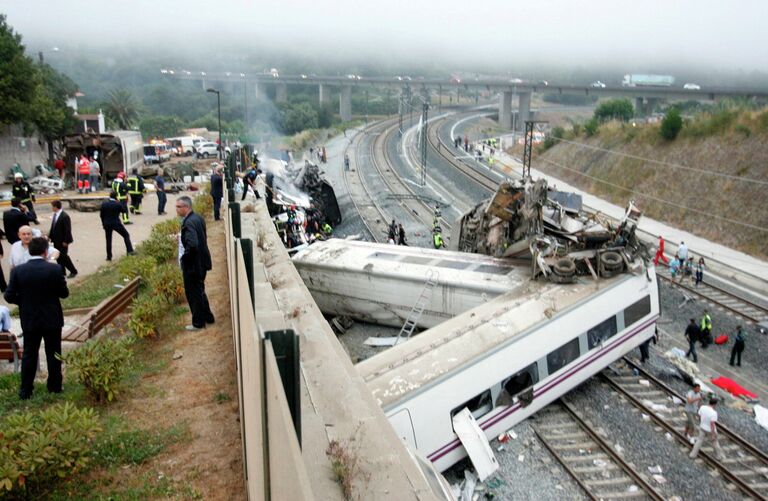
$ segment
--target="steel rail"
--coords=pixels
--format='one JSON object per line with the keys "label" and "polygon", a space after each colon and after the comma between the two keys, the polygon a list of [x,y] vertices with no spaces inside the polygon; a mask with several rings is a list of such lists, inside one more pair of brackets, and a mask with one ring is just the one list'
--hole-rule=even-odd
{"label": "steel rail", "polygon": [[[679,442],[690,449],[693,447],[683,433],[667,420],[652,409],[648,407],[637,397],[603,371],[601,375],[611,388],[624,397],[636,407],[648,415],[658,425],[667,431]],[[712,454],[701,449],[699,454],[710,467],[720,471],[724,477],[749,496],[755,499],[766,500],[766,496],[754,489],[748,481],[741,478]],[[718,428],[720,435],[725,437],[748,453],[752,455],[765,466],[768,466],[768,456],[722,424],[718,422]],[[668,394],[684,401],[682,397],[672,389],[636,364],[625,357],[624,360],[627,365],[637,370],[642,377],[648,380]]]}

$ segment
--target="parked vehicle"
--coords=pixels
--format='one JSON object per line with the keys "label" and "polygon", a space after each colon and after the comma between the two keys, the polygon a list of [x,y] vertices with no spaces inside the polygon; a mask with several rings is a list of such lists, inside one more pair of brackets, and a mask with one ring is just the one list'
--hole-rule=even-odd
{"label": "parked vehicle", "polygon": [[596,88],[605,88],[606,86],[606,84],[598,80],[598,81],[593,82],[591,85],[591,87]]}
{"label": "parked vehicle", "polygon": [[198,138],[193,136],[183,136],[181,137],[177,137],[167,138],[167,141],[171,143],[175,147],[180,148],[179,155],[193,155],[195,147],[195,142],[206,141],[202,138]]}
{"label": "parked vehicle", "polygon": [[217,156],[218,152],[218,144],[211,142],[200,142],[196,148],[196,152],[197,158],[206,158],[206,159],[210,156]]}
{"label": "parked vehicle", "polygon": [[701,90],[701,89],[700,85],[693,83],[685,83],[683,86],[684,89],[689,90]]}
{"label": "parked vehicle", "polygon": [[674,77],[667,75],[639,74],[625,74],[622,82],[622,86],[629,87],[643,86],[648,87],[669,87],[673,85],[675,81]]}

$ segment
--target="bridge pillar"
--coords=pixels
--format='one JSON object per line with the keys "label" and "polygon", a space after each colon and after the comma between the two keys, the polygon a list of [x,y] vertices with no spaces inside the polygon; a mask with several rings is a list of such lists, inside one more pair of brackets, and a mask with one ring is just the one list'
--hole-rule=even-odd
{"label": "bridge pillar", "polygon": [[321,84],[323,83],[319,84],[319,102],[321,105],[328,102],[329,100],[330,89],[327,84]]}
{"label": "bridge pillar", "polygon": [[642,97],[636,97],[635,100],[635,115],[640,117],[644,117],[646,115],[645,112],[644,98]]}
{"label": "bridge pillar", "polygon": [[524,130],[525,126],[525,121],[531,120],[531,113],[530,109],[532,92],[522,92],[519,94],[518,115],[519,119],[516,124],[517,130]]}
{"label": "bridge pillar", "polygon": [[278,83],[276,86],[276,94],[275,101],[279,103],[287,101],[287,84],[283,83]]}
{"label": "bridge pillar", "polygon": [[500,126],[504,128],[511,129],[512,125],[512,115],[511,111],[512,91],[503,91],[500,96],[499,111],[499,116],[498,120]]}
{"label": "bridge pillar", "polygon": [[340,115],[342,121],[350,121],[352,118],[351,93],[351,85],[345,85],[341,87],[340,102]]}
{"label": "bridge pillar", "polygon": [[254,85],[254,90],[255,96],[257,101],[267,100],[266,87],[266,83],[256,82]]}

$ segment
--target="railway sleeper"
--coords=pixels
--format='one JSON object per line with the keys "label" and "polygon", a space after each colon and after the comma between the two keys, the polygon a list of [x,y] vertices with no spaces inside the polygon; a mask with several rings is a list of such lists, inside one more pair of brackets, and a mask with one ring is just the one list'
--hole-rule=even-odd
{"label": "railway sleeper", "polygon": [[545,435],[544,438],[549,441],[565,440],[572,439],[588,439],[588,435],[582,431],[578,431],[573,433],[553,434]]}
{"label": "railway sleeper", "polygon": [[536,427],[541,430],[559,430],[563,428],[578,428],[578,424],[572,421],[570,422],[555,423],[537,424]]}
{"label": "railway sleeper", "polygon": [[599,450],[600,448],[598,445],[591,441],[587,441],[589,442],[584,442],[568,444],[560,444],[556,446],[553,446],[558,452],[566,450],[578,450],[582,449],[587,450]]}
{"label": "railway sleeper", "polygon": [[617,477],[604,479],[586,479],[581,481],[590,487],[594,487],[613,486],[625,484],[634,484],[635,480],[628,476]]}
{"label": "railway sleeper", "polygon": [[600,494],[598,497],[602,499],[616,499],[639,498],[647,498],[648,494],[639,488],[637,491],[633,491],[613,492],[604,494]]}
{"label": "railway sleeper", "polygon": [[599,451],[598,453],[582,455],[561,456],[564,461],[571,462],[592,461],[597,460],[601,460],[605,461],[610,459],[608,455]]}
{"label": "railway sleeper", "polygon": [[580,474],[602,473],[608,470],[620,470],[619,466],[613,463],[609,463],[600,466],[578,467],[572,467],[573,471]]}

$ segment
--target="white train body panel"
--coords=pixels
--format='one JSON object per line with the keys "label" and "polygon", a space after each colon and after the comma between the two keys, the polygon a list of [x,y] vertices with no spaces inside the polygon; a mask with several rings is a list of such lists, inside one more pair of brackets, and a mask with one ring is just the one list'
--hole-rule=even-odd
{"label": "white train body panel", "polygon": [[423,290],[428,275],[433,274],[439,284],[432,289],[429,302],[418,322],[419,327],[433,327],[455,316],[485,303],[489,300],[521,286],[529,280],[530,269],[526,267],[515,267],[508,261],[481,255],[385,244],[331,239],[324,242],[317,242],[293,256],[294,264],[321,311],[331,315],[344,315],[367,322],[401,327]]}
{"label": "white train body panel", "polygon": [[[658,289],[654,269],[648,269],[637,275],[626,274],[597,281],[580,278],[580,283],[568,285],[532,282],[416,336],[407,342],[367,359],[356,366],[401,437],[415,447],[443,471],[467,455],[452,428],[451,415],[468,406],[489,440],[574,388],[652,336],[659,313]],[[526,407],[520,396],[530,393],[532,399]]]}

